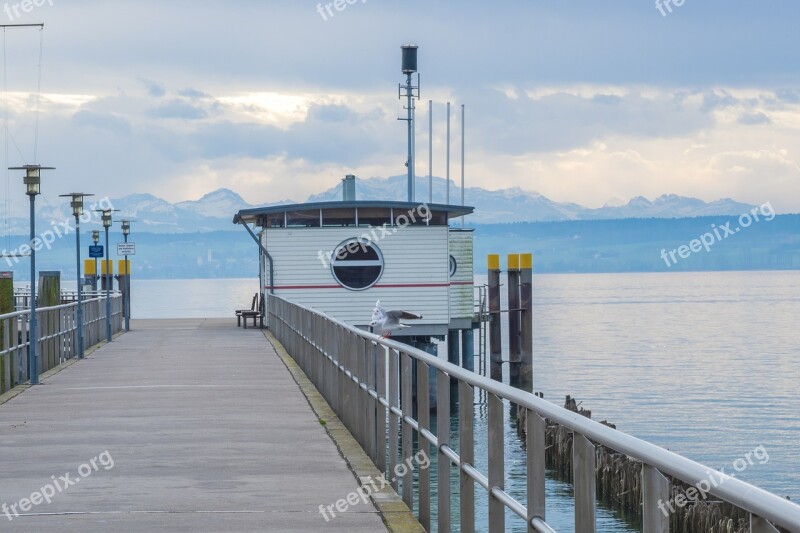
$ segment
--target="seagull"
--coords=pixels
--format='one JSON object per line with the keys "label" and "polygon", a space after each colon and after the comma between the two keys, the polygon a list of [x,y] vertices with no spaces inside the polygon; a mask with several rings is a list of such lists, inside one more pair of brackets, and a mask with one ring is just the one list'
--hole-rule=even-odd
{"label": "seagull", "polygon": [[386,311],[380,304],[380,300],[378,300],[373,311],[372,318],[370,325],[374,333],[378,334],[383,338],[389,338],[393,331],[404,328],[408,328],[409,326],[400,322],[400,320],[418,320],[424,318],[420,315],[414,314],[409,312],[396,310]]}

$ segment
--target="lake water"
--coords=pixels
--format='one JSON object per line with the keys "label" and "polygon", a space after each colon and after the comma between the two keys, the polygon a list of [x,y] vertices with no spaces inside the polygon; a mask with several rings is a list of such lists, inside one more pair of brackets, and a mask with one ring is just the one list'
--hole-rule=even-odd
{"label": "lake water", "polygon": [[[800,407],[798,359],[800,347],[797,319],[800,314],[800,272],[727,272],[721,273],[612,274],[606,275],[537,275],[534,279],[534,390],[543,392],[548,400],[562,405],[565,394],[572,395],[593,411],[593,418],[613,421],[619,429],[713,467],[731,471],[733,462],[763,445],[770,460],[750,466],[737,476],[777,494],[800,501]],[[196,317],[232,317],[234,308],[248,307],[259,281],[249,280],[134,280],[132,316],[138,318]],[[552,479],[548,483],[548,522],[559,531],[573,530],[570,486]],[[524,467],[524,456],[513,429],[509,423],[506,444],[508,489],[524,502],[524,489],[518,478]],[[610,511],[599,509],[599,531],[638,531]],[[485,406],[477,405],[476,440],[484,429]],[[524,531],[524,524],[509,516],[508,530]],[[480,457],[486,448],[476,444],[476,455]]]}

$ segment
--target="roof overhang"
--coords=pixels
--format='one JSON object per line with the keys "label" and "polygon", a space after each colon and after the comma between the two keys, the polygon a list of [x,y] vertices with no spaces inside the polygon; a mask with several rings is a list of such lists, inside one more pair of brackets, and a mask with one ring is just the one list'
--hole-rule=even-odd
{"label": "roof overhang", "polygon": [[253,224],[260,225],[263,216],[293,211],[324,209],[363,208],[389,208],[408,211],[425,206],[432,212],[446,212],[448,220],[474,213],[474,207],[468,206],[437,204],[431,204],[423,202],[368,201],[345,202],[341,201],[333,201],[329,202],[320,202],[263,207],[240,210],[233,218],[233,224]]}

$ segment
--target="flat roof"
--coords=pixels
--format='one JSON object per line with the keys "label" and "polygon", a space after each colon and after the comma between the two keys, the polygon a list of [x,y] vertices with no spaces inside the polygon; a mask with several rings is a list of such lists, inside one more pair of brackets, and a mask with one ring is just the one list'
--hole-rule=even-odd
{"label": "flat roof", "polygon": [[325,209],[360,208],[391,208],[405,211],[416,209],[422,206],[427,206],[431,211],[447,213],[448,219],[468,215],[474,213],[474,207],[468,206],[437,204],[430,204],[423,202],[373,201],[355,201],[351,202],[339,201],[330,201],[326,202],[319,202],[262,207],[240,210],[233,218],[233,224],[252,223],[258,223],[261,217],[268,215],[294,211]]}

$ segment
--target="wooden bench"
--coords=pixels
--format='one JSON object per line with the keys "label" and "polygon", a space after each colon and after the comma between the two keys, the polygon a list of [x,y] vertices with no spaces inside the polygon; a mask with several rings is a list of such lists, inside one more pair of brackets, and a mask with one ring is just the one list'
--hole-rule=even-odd
{"label": "wooden bench", "polygon": [[237,323],[237,327],[241,327],[243,321],[244,329],[247,329],[247,320],[252,317],[253,323],[253,327],[256,327],[256,321],[261,317],[259,297],[257,292],[252,299],[251,307],[248,309],[242,309],[236,310]]}

